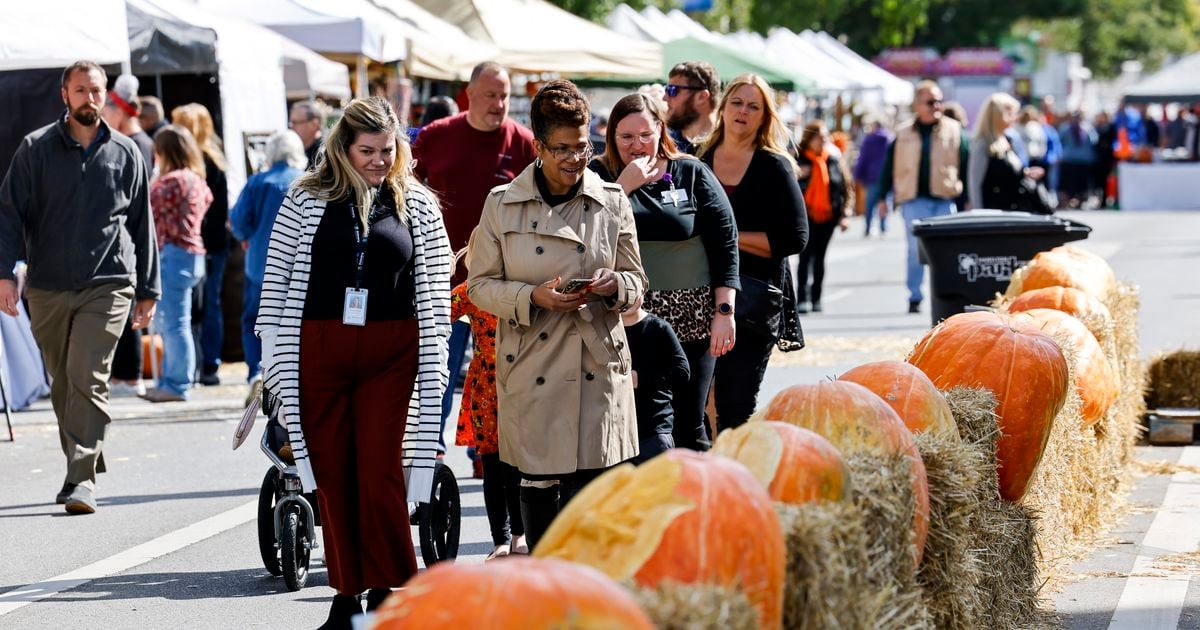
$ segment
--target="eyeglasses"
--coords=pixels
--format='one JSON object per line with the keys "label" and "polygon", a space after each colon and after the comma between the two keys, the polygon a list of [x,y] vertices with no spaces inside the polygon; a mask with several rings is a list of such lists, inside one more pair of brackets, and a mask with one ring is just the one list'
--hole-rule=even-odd
{"label": "eyeglasses", "polygon": [[562,162],[573,160],[586,160],[593,156],[593,148],[589,143],[585,148],[578,150],[566,147],[556,148],[548,148],[549,153],[553,156],[555,160]]}
{"label": "eyeglasses", "polygon": [[616,137],[617,142],[624,146],[632,146],[635,142],[643,145],[657,142],[657,134],[653,132],[645,132],[637,135],[629,134],[618,134]]}
{"label": "eyeglasses", "polygon": [[932,107],[939,105],[943,105],[944,101],[940,99],[932,99],[925,101],[925,105]]}
{"label": "eyeglasses", "polygon": [[310,122],[316,119],[293,120],[289,119],[289,128],[293,128],[300,125]]}
{"label": "eyeglasses", "polygon": [[708,88],[701,86],[693,86],[685,85],[667,84],[664,89],[667,96],[672,98],[678,95],[680,90],[700,91]]}

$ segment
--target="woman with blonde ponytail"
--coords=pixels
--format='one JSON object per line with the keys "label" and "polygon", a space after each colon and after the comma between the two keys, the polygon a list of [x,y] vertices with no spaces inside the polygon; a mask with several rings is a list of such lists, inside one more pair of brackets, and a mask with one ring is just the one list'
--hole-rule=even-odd
{"label": "woman with blonde ponytail", "polygon": [[413,179],[411,154],[404,130],[387,100],[372,98],[353,100],[324,141],[325,159],[294,183],[280,209],[270,240],[256,332],[262,341],[265,388],[279,400],[279,413],[286,422],[291,448],[306,493],[318,486],[329,584],[337,590],[325,628],[350,628],[350,617],[362,612],[360,594],[367,590],[367,610],[375,609],[394,587],[402,586],[417,570],[409,522],[407,501],[427,501],[431,490],[443,392],[447,382],[446,357],[449,332],[451,251],[434,195]]}

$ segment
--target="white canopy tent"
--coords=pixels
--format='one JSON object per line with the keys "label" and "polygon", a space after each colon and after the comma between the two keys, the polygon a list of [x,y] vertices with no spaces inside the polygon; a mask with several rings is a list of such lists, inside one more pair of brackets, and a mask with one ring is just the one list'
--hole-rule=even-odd
{"label": "white canopy tent", "polygon": [[234,202],[246,178],[243,132],[271,132],[287,128],[286,95],[282,69],[284,57],[283,39],[269,30],[239,19],[203,9],[192,3],[179,0],[126,0],[129,4],[146,13],[155,14],[214,30],[217,35],[216,55],[218,66],[217,70],[221,99],[222,136],[229,165],[227,173],[230,203]]}
{"label": "white canopy tent", "polygon": [[316,0],[198,0],[199,4],[210,10],[237,16],[268,28],[322,54],[341,55],[356,59],[359,55],[378,62],[389,62],[402,60],[408,57],[408,42],[417,31],[415,27],[398,19],[364,0],[339,0],[335,2]]}
{"label": "white canopy tent", "polygon": [[85,59],[104,65],[129,63],[130,53],[123,0],[95,0],[73,6],[62,15],[39,2],[7,2],[3,8],[4,16],[0,21],[0,71],[45,68],[64,68],[75,61]]}
{"label": "white canopy tent", "polygon": [[469,36],[496,46],[500,51],[496,61],[513,70],[532,73],[549,72],[578,76],[623,77],[657,77],[661,72],[662,54],[659,44],[633,39],[581,18],[541,0],[415,0],[418,4],[459,27]]}
{"label": "white canopy tent", "polygon": [[643,8],[640,14],[645,21],[668,42],[683,38],[689,34],[684,28],[674,21],[669,18],[663,11],[652,5]]}
{"label": "white canopy tent", "polygon": [[771,29],[765,41],[764,53],[769,58],[779,63],[793,64],[815,80],[822,91],[843,91],[861,89],[862,83],[840,62],[786,28],[777,27]]}
{"label": "white canopy tent", "polygon": [[605,18],[605,23],[611,30],[631,38],[643,41],[651,41],[661,44],[673,40],[668,34],[663,33],[641,14],[622,2]]}
{"label": "white canopy tent", "polygon": [[671,9],[666,15],[667,20],[681,28],[688,36],[694,37],[712,43],[716,43],[721,42],[722,38],[694,20],[678,9]]}
{"label": "white canopy tent", "polygon": [[411,0],[372,0],[375,4],[399,19],[413,24],[418,29],[410,43],[410,71],[414,76],[431,79],[464,81],[468,79],[472,70],[478,63],[496,58],[499,51],[494,45],[469,37],[458,27],[429,12]]}
{"label": "white canopy tent", "polygon": [[884,103],[892,105],[911,105],[915,88],[912,83],[890,73],[862,57],[838,40],[827,33],[804,30],[799,36],[839,62],[863,82],[864,86],[877,89]]}
{"label": "white canopy tent", "polygon": [[284,78],[287,97],[296,100],[310,98],[317,94],[335,97],[340,100],[348,100],[352,97],[348,67],[343,64],[330,60],[294,41],[286,37],[280,37],[282,47]]}

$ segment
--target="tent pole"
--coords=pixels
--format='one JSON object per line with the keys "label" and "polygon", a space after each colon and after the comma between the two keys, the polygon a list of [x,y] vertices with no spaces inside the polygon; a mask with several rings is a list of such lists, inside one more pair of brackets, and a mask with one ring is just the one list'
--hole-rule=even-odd
{"label": "tent pole", "polygon": [[367,81],[367,59],[365,55],[359,54],[356,65],[356,75],[355,98],[365,98],[368,96]]}

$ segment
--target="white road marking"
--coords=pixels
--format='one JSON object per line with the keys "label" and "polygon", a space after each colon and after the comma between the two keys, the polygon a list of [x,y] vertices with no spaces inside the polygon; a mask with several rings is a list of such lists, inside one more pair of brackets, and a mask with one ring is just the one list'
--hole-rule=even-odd
{"label": "white road marking", "polygon": [[80,586],[89,582],[122,572],[239,526],[256,518],[257,504],[255,500],[186,527],[170,532],[159,537],[86,566],[37,583],[22,587],[0,594],[0,616],[12,612],[30,604]]}
{"label": "white road marking", "polygon": [[[1194,552],[1200,547],[1200,528],[1195,527],[1194,516],[1200,508],[1200,473],[1178,472],[1173,475],[1161,505],[1143,541],[1138,555],[1110,623],[1109,630],[1173,630],[1177,627],[1187,593],[1191,575],[1185,571],[1168,571],[1156,565],[1156,559],[1166,555]],[[1200,464],[1200,447],[1190,446],[1185,448],[1178,463],[1195,466]]]}

